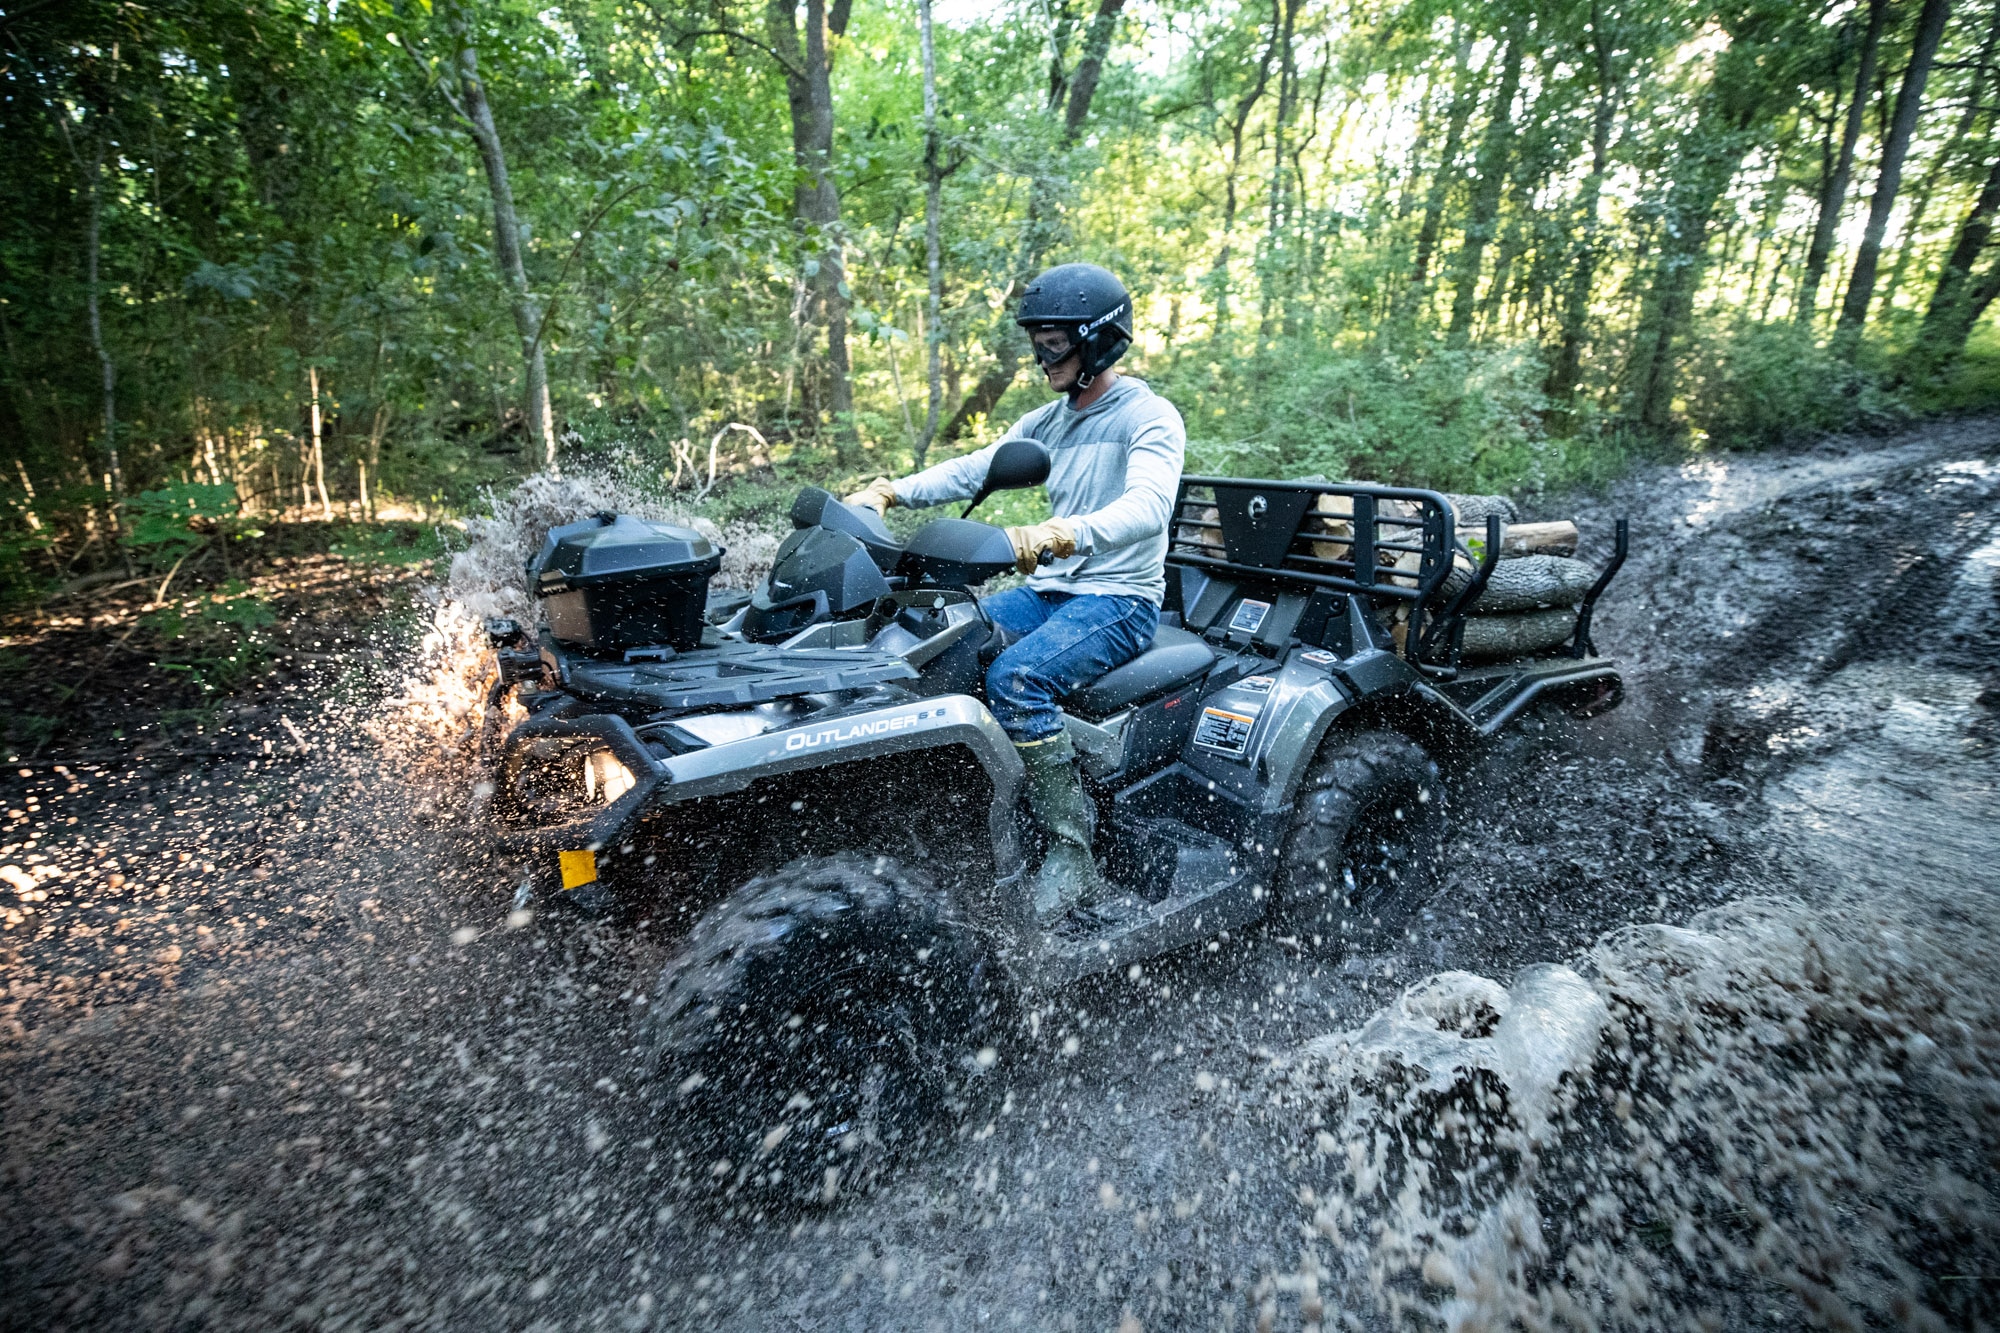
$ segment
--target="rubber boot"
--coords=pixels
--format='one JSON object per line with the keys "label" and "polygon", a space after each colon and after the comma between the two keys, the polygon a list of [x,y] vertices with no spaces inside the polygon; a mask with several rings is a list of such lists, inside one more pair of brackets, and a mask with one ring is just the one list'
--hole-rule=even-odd
{"label": "rubber boot", "polygon": [[1091,854],[1095,810],[1083,788],[1071,740],[1066,731],[1049,740],[1016,744],[1026,769],[1025,787],[1031,815],[1047,836],[1048,850],[1041,865],[1030,879],[1030,895],[1038,926],[1050,926],[1078,905],[1089,905],[1100,897],[1103,885]]}

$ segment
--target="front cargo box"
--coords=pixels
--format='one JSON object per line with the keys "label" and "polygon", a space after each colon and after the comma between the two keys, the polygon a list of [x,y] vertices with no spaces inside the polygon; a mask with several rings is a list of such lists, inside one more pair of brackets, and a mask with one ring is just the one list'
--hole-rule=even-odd
{"label": "front cargo box", "polygon": [[719,567],[722,550],[691,529],[609,513],[552,529],[529,569],[530,585],[544,606],[550,632],[558,642],[592,653],[615,654],[636,648],[664,646],[685,652],[700,646],[708,582]]}

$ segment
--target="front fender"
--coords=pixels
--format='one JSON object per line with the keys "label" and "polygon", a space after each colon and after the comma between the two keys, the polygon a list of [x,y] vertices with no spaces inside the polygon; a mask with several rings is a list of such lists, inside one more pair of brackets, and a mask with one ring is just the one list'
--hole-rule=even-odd
{"label": "front fender", "polygon": [[959,745],[970,751],[990,780],[993,796],[987,823],[1000,885],[1018,879],[1022,867],[1014,814],[1024,769],[1017,752],[983,703],[967,694],[908,699],[864,711],[805,723],[665,758],[655,755],[624,718],[607,714],[529,719],[509,736],[499,768],[500,788],[495,794],[495,813],[520,827],[535,818],[517,799],[521,767],[533,746],[550,741],[576,740],[608,747],[634,776],[634,787],[593,815],[543,823],[503,838],[510,849],[534,854],[538,876],[551,871],[554,851],[600,850],[621,842],[627,826],[648,809],[731,793],[770,777],[925,749]]}

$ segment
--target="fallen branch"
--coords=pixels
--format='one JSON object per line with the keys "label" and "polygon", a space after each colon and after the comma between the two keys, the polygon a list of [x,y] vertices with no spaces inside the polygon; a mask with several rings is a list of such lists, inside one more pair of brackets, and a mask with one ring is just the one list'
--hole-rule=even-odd
{"label": "fallen branch", "polygon": [[707,481],[694,497],[698,502],[706,497],[715,486],[719,455],[719,443],[730,430],[741,431],[748,434],[761,446],[768,449],[768,441],[756,428],[742,423],[731,422],[719,429],[711,439],[708,454]]}
{"label": "fallen branch", "polygon": [[[106,593],[151,582],[149,576],[134,578],[125,577],[125,570],[107,570],[70,582],[42,599],[44,605],[71,597],[95,587]],[[108,581],[110,586],[104,586]]]}
{"label": "fallen branch", "polygon": [[174,578],[185,561],[200,548],[195,548],[185,553],[175,562],[152,600],[154,607],[162,604],[167,591]]}

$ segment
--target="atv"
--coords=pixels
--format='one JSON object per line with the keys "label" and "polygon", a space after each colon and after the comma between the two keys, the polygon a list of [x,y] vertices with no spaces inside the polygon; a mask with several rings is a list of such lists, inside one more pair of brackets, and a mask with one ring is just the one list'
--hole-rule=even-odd
{"label": "atv", "polygon": [[553,530],[528,570],[548,624],[532,637],[511,620],[489,623],[500,667],[492,701],[519,716],[494,761],[490,813],[525,870],[516,906],[554,899],[599,916],[642,920],[677,942],[644,1020],[684,1170],[723,1183],[827,1198],[965,1098],[1025,998],[1270,920],[1320,948],[1373,949],[1397,938],[1436,882],[1449,813],[1442,768],[1541,703],[1587,716],[1619,702],[1620,675],[1591,645],[1591,611],[1625,556],[1627,531],[1577,607],[1566,644],[1538,655],[1477,665],[1464,661],[1460,638],[1501,552],[1501,521],[1490,516],[1476,561],[1441,493],[1373,485],[1186,476],[1176,494],[1161,625],[1151,648],[1066,699],[1065,717],[1098,811],[1094,850],[1116,895],[1038,928],[1023,873],[1041,852],[1017,799],[1024,765],[981,699],[985,668],[1003,646],[975,591],[1016,565],[1004,531],[966,516],[993,490],[1039,485],[1049,466],[1041,445],[1021,440],[999,450],[978,499],[899,542],[875,513],[806,487],[767,581],[749,597],[707,594],[720,554],[696,532],[609,514]]}

